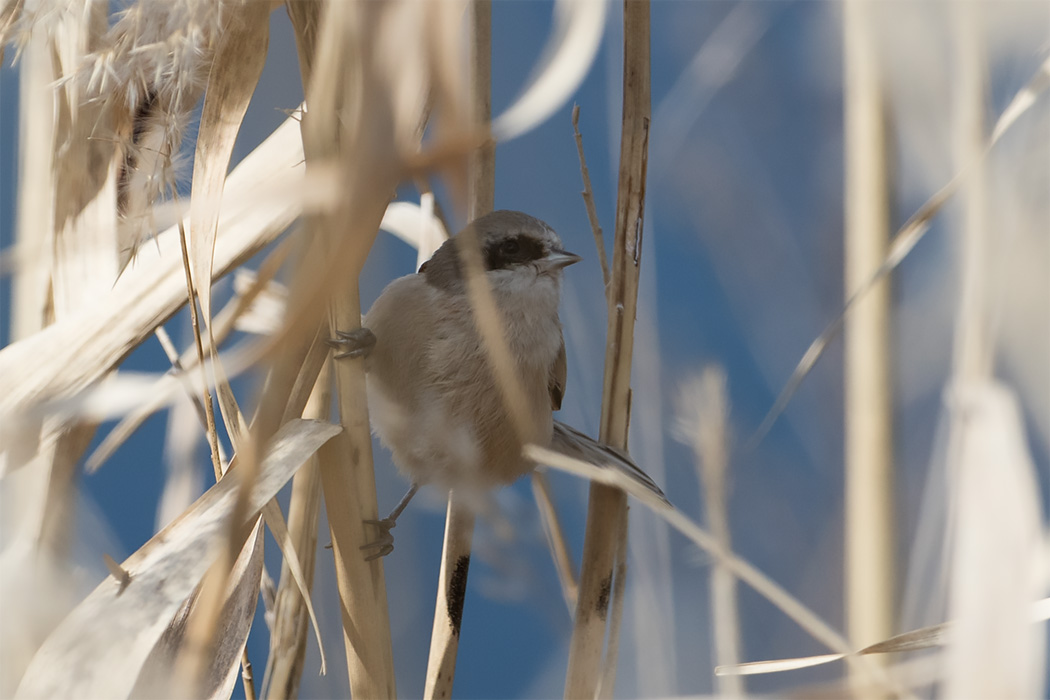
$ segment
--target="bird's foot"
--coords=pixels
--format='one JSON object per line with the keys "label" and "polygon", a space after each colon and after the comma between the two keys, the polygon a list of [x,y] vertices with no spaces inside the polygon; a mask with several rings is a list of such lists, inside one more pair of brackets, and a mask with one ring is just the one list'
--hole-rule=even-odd
{"label": "bird's foot", "polygon": [[334,355],[334,359],[348,358],[367,358],[376,344],[376,337],[370,329],[363,327],[349,331],[336,331],[336,337],[327,339],[327,345],[341,351]]}
{"label": "bird's foot", "polygon": [[392,552],[394,548],[394,539],[391,533],[392,528],[396,526],[396,518],[388,518],[390,517],[379,520],[364,520],[365,524],[375,525],[379,530],[379,536],[374,540],[360,547],[361,551],[374,550],[364,558],[367,561],[372,561],[379,558],[384,557]]}

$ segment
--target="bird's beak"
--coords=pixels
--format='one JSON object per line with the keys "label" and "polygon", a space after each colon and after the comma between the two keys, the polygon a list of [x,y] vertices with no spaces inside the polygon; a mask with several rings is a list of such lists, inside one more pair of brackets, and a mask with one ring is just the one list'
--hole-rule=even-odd
{"label": "bird's beak", "polygon": [[545,271],[556,271],[573,264],[583,259],[579,256],[557,248],[552,248],[550,252],[543,258],[539,261],[542,265]]}

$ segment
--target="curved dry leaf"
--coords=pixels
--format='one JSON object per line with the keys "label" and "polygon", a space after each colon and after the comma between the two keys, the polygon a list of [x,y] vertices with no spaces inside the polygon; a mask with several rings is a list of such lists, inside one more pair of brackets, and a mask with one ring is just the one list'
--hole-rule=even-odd
{"label": "curved dry leaf", "polygon": [[[264,556],[264,540],[261,520],[257,520],[253,532],[247,539],[231,571],[221,614],[221,623],[224,634],[218,638],[210,654],[209,665],[204,674],[200,691],[201,696],[214,699],[229,698],[238,677],[243,652],[252,624],[259,592]],[[193,609],[194,595],[189,605],[183,605],[154,647],[138,675],[131,697],[141,698],[164,697],[177,694],[178,687],[174,675],[178,653],[185,640],[188,619]]]}
{"label": "curved dry leaf", "polygon": [[[144,247],[136,263],[125,271],[110,293],[82,313],[66,318],[27,338],[0,350],[0,423],[13,423],[36,403],[71,396],[96,381],[186,302],[185,278],[177,228],[172,228],[157,237],[157,246]],[[221,276],[270,242],[292,222],[300,211],[300,202],[294,198],[262,198],[255,196],[260,189],[275,186],[295,189],[303,174],[301,139],[298,122],[289,119],[233,171],[228,180],[226,202],[236,201],[237,207],[223,207],[215,252],[215,268]]]}
{"label": "curved dry leaf", "polygon": [[288,294],[287,286],[273,280],[257,285],[257,277],[255,272],[240,267],[235,274],[233,285],[235,296],[242,297],[251,290],[254,298],[237,318],[234,324],[235,329],[244,333],[259,335],[270,335],[279,331],[282,325]]}
{"label": "curved dry leaf", "polygon": [[424,198],[429,198],[429,206],[425,207],[408,202],[391,202],[385,211],[380,228],[396,236],[418,250],[417,268],[430,258],[439,246],[448,238],[448,234],[440,220],[433,213],[433,195],[424,195]]}
{"label": "curved dry leaf", "polygon": [[[187,511],[120,565],[132,578],[119,595],[119,584],[111,579],[104,580],[51,634],[34,657],[18,689],[17,698],[95,697],[120,698],[127,696],[142,665],[179,606],[201,580],[214,557],[214,544],[222,541],[234,506],[239,482],[235,469],[207,492]],[[285,424],[274,437],[249,496],[249,513],[255,514],[282,488],[309,456],[341,430],[338,426],[318,421],[298,420]]]}
{"label": "curved dry leaf", "polygon": [[1028,108],[1032,106],[1039,94],[1050,86],[1050,56],[1041,65],[1036,74],[1014,97],[1002,113],[997,121],[992,133],[991,142],[996,143],[1001,137]]}
{"label": "curved dry leaf", "polygon": [[841,654],[828,654],[805,657],[744,663],[730,666],[717,666],[714,671],[716,676],[724,676],[737,675],[741,676],[754,675],[760,675],[808,668],[844,659],[848,655]]}
{"label": "curved dry leaf", "polygon": [[[866,647],[855,653],[861,655],[906,652],[939,647],[943,646],[948,638],[950,623],[942,623],[897,635]],[[803,657],[760,661],[715,667],[715,675],[760,675],[808,668],[833,662],[846,658],[847,654],[825,654]],[[1031,624],[1038,624],[1050,620],[1050,598],[1044,598],[1031,606]]]}
{"label": "curved dry leaf", "polygon": [[1037,472],[1029,450],[1024,417],[1013,389],[995,381],[957,381],[947,393],[951,422],[949,458],[949,504],[954,516],[950,531],[949,611],[954,623],[946,652],[944,693],[946,697],[1039,697],[1046,677],[1046,633],[1031,624],[1030,603],[1044,593],[1037,568],[1042,565],[1042,517]]}
{"label": "curved dry leaf", "polygon": [[299,592],[314,632],[320,655],[320,672],[323,676],[327,671],[327,663],[325,650],[310,592],[310,587],[306,580],[299,556],[285,520],[276,500],[272,500],[264,507],[263,512],[266,524],[270,529]]}
{"label": "curved dry leaf", "polygon": [[[533,444],[524,446],[523,454],[535,462],[603,484],[615,487],[634,497],[699,547],[717,557],[720,564],[776,606],[816,639],[842,655],[852,652],[846,640],[813,612],[780,586],[749,563],[724,548],[713,535],[698,525],[625,470],[600,466]],[[875,679],[889,687],[893,687],[883,671],[866,665],[865,669]]]}
{"label": "curved dry leaf", "polygon": [[236,9],[221,38],[212,64],[197,137],[192,186],[190,239],[188,243],[193,281],[200,301],[206,327],[211,328],[211,303],[212,263],[221,201],[227,171],[237,135],[265,63],[269,39],[269,2],[247,2]]}
{"label": "curved dry leaf", "polygon": [[492,134],[500,141],[512,139],[533,128],[552,115],[575,91],[592,65],[600,45],[608,2],[604,0],[558,0],[555,9],[555,27],[529,85],[511,106],[492,121]]}

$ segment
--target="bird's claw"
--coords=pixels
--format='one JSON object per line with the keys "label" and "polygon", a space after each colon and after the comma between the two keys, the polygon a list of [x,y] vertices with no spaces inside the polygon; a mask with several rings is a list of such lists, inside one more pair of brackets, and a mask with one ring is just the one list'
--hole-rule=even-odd
{"label": "bird's claw", "polygon": [[363,327],[349,331],[336,331],[336,337],[327,339],[326,342],[329,346],[341,351],[334,355],[334,359],[348,358],[367,358],[376,344],[376,337],[370,329]]}
{"label": "bird's claw", "polygon": [[374,540],[360,547],[361,550],[376,550],[364,557],[366,561],[371,561],[386,556],[392,552],[394,548],[394,538],[390,531],[396,524],[396,520],[391,518],[385,518],[381,520],[364,520],[365,524],[375,525],[379,530],[379,536]]}

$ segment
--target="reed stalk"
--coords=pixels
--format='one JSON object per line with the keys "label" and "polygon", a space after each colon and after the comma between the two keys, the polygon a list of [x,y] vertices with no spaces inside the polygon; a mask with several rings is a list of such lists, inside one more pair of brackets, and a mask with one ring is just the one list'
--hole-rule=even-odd
{"label": "reed stalk", "polygon": [[[630,377],[641,252],[651,103],[650,92],[650,6],[648,0],[624,0],[624,42],[623,109],[618,190],[610,284],[608,290],[608,324],[600,435],[602,442],[627,450],[630,415]],[[602,676],[602,655],[617,552],[626,553],[626,546],[618,537],[627,533],[621,522],[627,517],[626,496],[622,491],[595,483],[591,487],[576,617],[570,650],[565,692],[567,698],[594,698]],[[606,667],[616,667],[617,648],[611,644],[604,660]],[[605,672],[606,680],[615,674]]]}
{"label": "reed stalk", "polygon": [[[845,322],[844,418],[845,422],[845,593],[847,629],[851,644],[858,648],[888,637],[893,633],[895,564],[894,547],[896,514],[893,493],[893,410],[889,280],[883,279],[858,300]],[[889,245],[889,173],[885,98],[874,35],[876,4],[867,0],[849,0],[844,4],[845,96],[845,299],[850,299],[872,278],[887,256]],[[855,681],[869,686],[865,677],[855,677]],[[864,697],[881,697],[869,690]]]}

